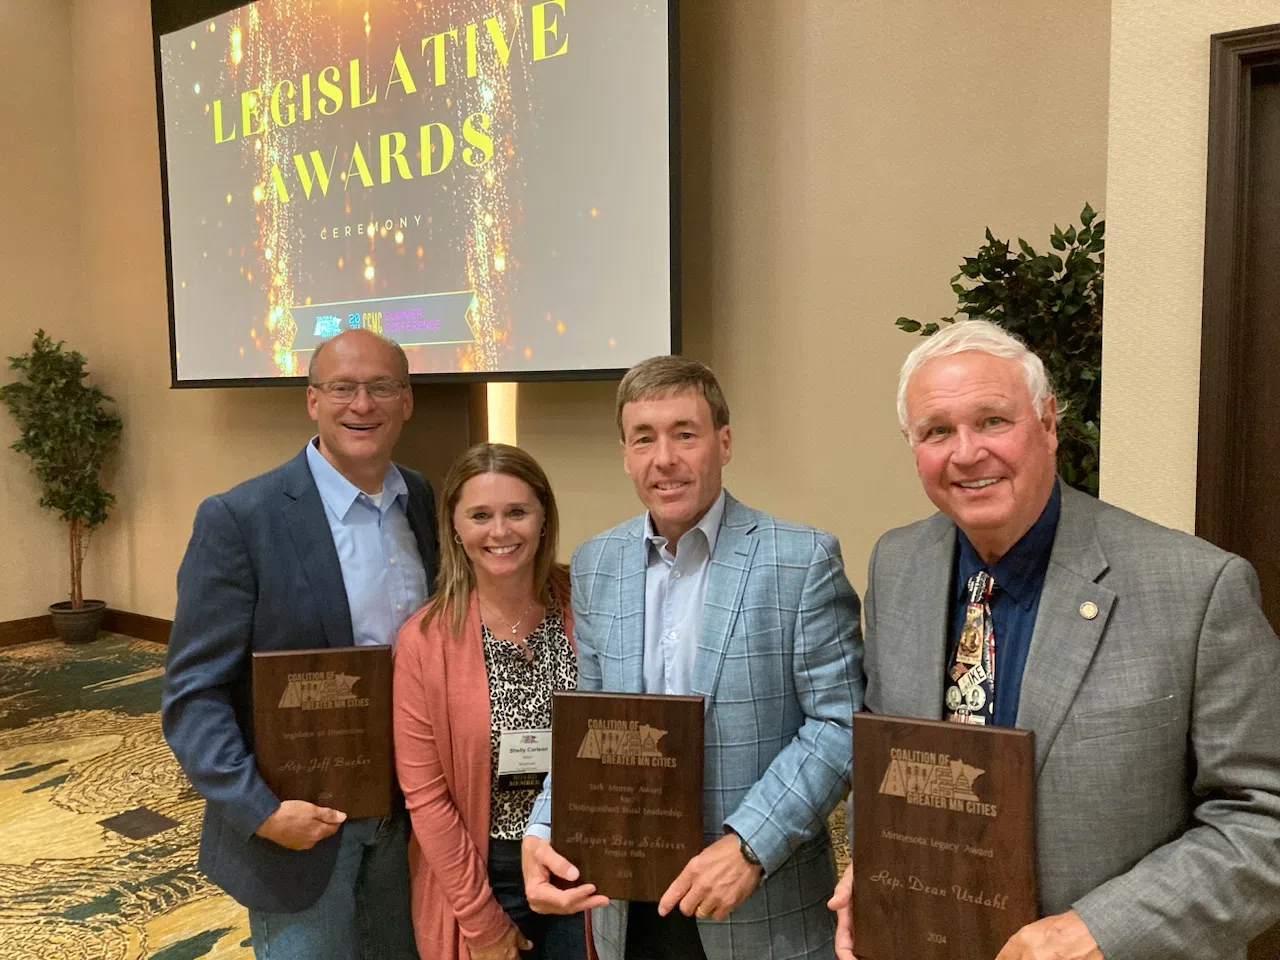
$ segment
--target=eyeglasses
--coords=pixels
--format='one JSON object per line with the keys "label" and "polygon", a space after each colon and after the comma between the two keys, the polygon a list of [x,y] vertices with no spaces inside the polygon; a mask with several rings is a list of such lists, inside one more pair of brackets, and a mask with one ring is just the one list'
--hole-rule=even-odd
{"label": "eyeglasses", "polygon": [[367,395],[376,401],[388,401],[398,398],[407,384],[403,381],[388,379],[376,379],[369,381],[335,380],[309,384],[313,387],[321,391],[333,402],[344,404],[354,401],[361,387],[365,388]]}

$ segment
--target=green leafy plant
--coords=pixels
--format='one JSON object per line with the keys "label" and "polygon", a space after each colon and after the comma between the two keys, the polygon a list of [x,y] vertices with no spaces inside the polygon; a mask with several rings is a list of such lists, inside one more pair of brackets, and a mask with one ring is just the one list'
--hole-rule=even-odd
{"label": "green leafy plant", "polygon": [[901,316],[895,323],[902,330],[928,337],[962,317],[988,319],[1023,339],[1043,360],[1054,387],[1062,414],[1058,428],[1058,471],[1066,482],[1097,497],[1098,490],[1099,438],[1105,224],[1086,203],[1080,216],[1080,228],[1071,225],[1064,231],[1056,225],[1049,241],[1054,251],[1039,253],[1020,237],[1015,255],[1008,242],[995,239],[989,227],[985,233],[986,242],[973,257],[965,257],[950,285],[958,298],[957,316],[940,318],[938,323],[924,323]]}
{"label": "green leafy plant", "polygon": [[10,447],[30,457],[42,489],[39,506],[56,511],[69,526],[69,539],[72,609],[83,608],[82,567],[88,533],[103,523],[116,498],[101,485],[100,476],[104,461],[119,442],[123,421],[102,405],[113,400],[98,387],[86,384],[85,356],[74,350],[63,350],[63,341],[55,342],[40,329],[33,339],[31,352],[9,359],[10,369],[21,374],[21,378],[0,388],[0,399],[8,408],[17,423],[21,435]]}

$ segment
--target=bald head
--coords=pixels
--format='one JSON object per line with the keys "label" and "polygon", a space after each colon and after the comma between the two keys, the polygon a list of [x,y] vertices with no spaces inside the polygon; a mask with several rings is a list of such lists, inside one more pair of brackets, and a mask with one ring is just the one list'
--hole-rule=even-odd
{"label": "bald head", "polygon": [[363,340],[379,344],[388,351],[389,361],[396,373],[397,378],[407,383],[410,378],[408,361],[403,349],[397,342],[374,332],[362,329],[355,329],[345,331],[331,338],[322,341],[313,351],[308,372],[308,383],[315,384],[322,382],[326,379],[323,369],[322,359],[331,345],[350,340]]}

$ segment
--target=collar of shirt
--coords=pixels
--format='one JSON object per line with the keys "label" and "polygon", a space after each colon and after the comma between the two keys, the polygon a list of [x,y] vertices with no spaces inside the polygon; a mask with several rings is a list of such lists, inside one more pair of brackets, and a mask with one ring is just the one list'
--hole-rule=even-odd
{"label": "collar of shirt", "polygon": [[[709,559],[714,552],[720,526],[725,511],[726,491],[722,488],[717,498],[698,523],[681,537],[677,544],[677,555],[681,543],[700,530],[707,543],[707,558]],[[645,523],[645,539],[647,544],[652,544],[660,556],[668,544],[668,538],[658,535],[653,526],[651,515],[646,514]]]}
{"label": "collar of shirt", "polygon": [[988,570],[998,587],[1022,608],[1028,609],[1038,594],[1046,573],[1059,519],[1061,500],[1059,482],[1056,477],[1050,498],[1037,521],[999,561],[989,568],[981,559],[963,531],[957,529],[959,549],[957,568],[961,593],[970,576],[982,570]]}
{"label": "collar of shirt", "polygon": [[[346,522],[349,511],[363,492],[339,472],[318,450],[318,437],[307,443],[306,453],[309,466],[322,500],[326,507],[339,521]],[[407,486],[397,467],[391,463],[384,478],[381,505],[375,508],[384,514],[402,497],[407,498]]]}

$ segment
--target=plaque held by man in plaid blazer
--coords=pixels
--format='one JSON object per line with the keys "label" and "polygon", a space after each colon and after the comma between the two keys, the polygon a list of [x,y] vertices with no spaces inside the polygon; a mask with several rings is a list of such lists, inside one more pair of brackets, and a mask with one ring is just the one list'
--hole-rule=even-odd
{"label": "plaque held by man in plaid blazer", "polygon": [[560,692],[553,695],[553,778],[557,786],[552,798],[552,846],[579,867],[582,877],[611,899],[657,902],[691,857],[702,849],[703,738],[701,697]]}

